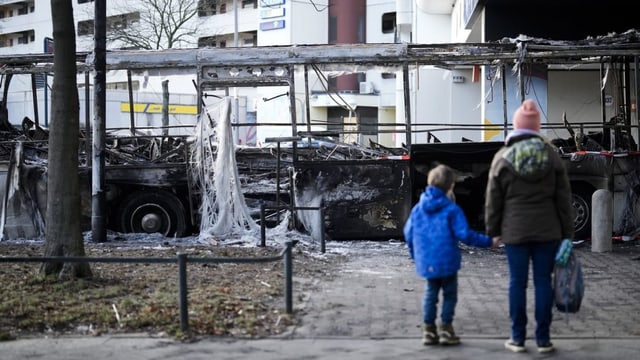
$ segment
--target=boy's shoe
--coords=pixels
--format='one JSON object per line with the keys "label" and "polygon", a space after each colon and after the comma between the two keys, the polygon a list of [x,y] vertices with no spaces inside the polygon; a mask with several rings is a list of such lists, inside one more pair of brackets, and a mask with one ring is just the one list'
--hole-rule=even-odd
{"label": "boy's shoe", "polygon": [[439,338],[435,324],[425,324],[423,328],[423,337],[422,339],[423,345],[435,345],[439,343]]}
{"label": "boy's shoe", "polygon": [[440,331],[440,338],[439,342],[443,345],[455,345],[460,344],[460,338],[456,335],[454,330],[452,324],[444,324],[444,323],[440,325],[439,333]]}
{"label": "boy's shoe", "polygon": [[551,342],[545,342],[547,343],[539,344],[538,345],[538,352],[541,353],[550,353],[556,350]]}
{"label": "boy's shoe", "polygon": [[513,352],[519,353],[521,352],[525,352],[526,350],[525,345],[524,347],[524,342],[518,343],[511,339],[510,339],[505,342],[505,348]]}

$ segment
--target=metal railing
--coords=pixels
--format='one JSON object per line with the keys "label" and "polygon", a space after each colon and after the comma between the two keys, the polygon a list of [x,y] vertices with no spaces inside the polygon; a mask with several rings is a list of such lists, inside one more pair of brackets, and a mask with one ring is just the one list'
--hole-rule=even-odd
{"label": "metal railing", "polygon": [[75,263],[177,263],[178,267],[178,289],[180,317],[180,330],[184,332],[189,331],[188,306],[187,269],[187,263],[257,263],[274,262],[282,259],[284,264],[284,276],[285,282],[284,286],[285,304],[286,313],[290,315],[293,311],[292,282],[292,253],[293,241],[286,241],[284,247],[278,255],[267,257],[245,258],[232,258],[190,257],[186,254],[179,254],[174,258],[157,258],[95,257],[0,257],[0,263],[33,263],[52,262]]}

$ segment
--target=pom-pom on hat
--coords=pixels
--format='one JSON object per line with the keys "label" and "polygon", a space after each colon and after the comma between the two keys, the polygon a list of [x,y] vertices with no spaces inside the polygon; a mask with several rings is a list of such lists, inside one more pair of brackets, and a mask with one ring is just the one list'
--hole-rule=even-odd
{"label": "pom-pom on hat", "polygon": [[539,132],[541,127],[541,123],[540,114],[534,101],[527,98],[515,112],[512,120],[514,129],[526,129],[534,131]]}

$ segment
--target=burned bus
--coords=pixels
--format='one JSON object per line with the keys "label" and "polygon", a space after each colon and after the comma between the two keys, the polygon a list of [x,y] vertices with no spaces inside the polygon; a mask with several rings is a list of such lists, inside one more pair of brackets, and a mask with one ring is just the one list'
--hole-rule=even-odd
{"label": "burned bus", "polygon": [[[459,172],[455,195],[473,226],[482,231],[483,196],[489,162],[502,141],[482,141],[486,134],[505,134],[510,128],[506,95],[503,100],[504,123],[442,123],[430,120],[432,116],[410,110],[418,106],[411,81],[423,66],[449,70],[485,67],[505,71],[506,66],[586,64],[597,69],[605,64],[616,64],[631,85],[632,67],[640,51],[640,43],[623,41],[598,44],[561,44],[529,42],[524,64],[521,43],[504,43],[415,45],[399,44],[323,45],[244,48],[192,49],[150,52],[117,51],[107,54],[107,67],[137,73],[170,70],[191,71],[197,92],[200,122],[219,122],[209,116],[214,100],[230,98],[232,137],[242,129],[269,128],[261,144],[234,143],[235,170],[238,174],[241,190],[254,218],[258,219],[260,205],[268,204],[278,219],[283,211],[292,213],[293,228],[313,232],[319,219],[327,239],[386,239],[402,237],[402,226],[424,186],[427,171],[438,163],[448,164]],[[177,237],[198,233],[202,220],[202,173],[194,174],[193,150],[200,145],[194,138],[215,139],[216,134],[202,133],[197,123],[189,135],[175,135],[160,126],[143,134],[133,123],[127,135],[107,134],[105,145],[106,163],[105,169],[108,227],[114,231],[156,233]],[[638,184],[637,150],[633,135],[639,127],[632,125],[631,94],[622,91],[625,107],[612,119],[604,109],[602,121],[585,123],[549,118],[542,128],[549,134],[566,134],[552,139],[567,164],[571,180],[577,238],[590,237],[591,196],[596,189],[609,189],[614,195],[614,236],[634,236],[640,220],[636,214]],[[34,126],[25,126],[26,132],[3,143],[7,167],[2,222],[4,238],[42,236],[46,191],[46,141],[35,138]],[[337,124],[328,109],[321,120],[310,108],[327,99],[350,96],[334,92],[325,78],[347,75],[368,76],[373,72],[392,75],[401,90],[397,95],[400,105],[394,112],[398,121],[373,122],[348,101],[340,108],[344,115]],[[90,174],[85,145],[80,150],[84,216],[90,216]],[[461,129],[484,134],[476,140],[441,141],[445,132],[453,133]],[[264,121],[240,121],[239,107],[245,115],[253,112],[252,106],[269,114]],[[258,90],[252,99],[238,105],[236,94],[244,88]],[[497,75],[491,82],[494,100],[500,91]],[[286,111],[264,108],[278,101]],[[312,80],[327,85],[314,90]],[[295,209],[322,207],[322,212]],[[376,95],[365,87],[363,95]]]}

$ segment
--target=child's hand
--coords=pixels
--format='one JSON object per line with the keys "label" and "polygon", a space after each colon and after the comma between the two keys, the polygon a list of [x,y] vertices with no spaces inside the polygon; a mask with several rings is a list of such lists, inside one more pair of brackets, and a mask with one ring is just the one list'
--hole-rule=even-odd
{"label": "child's hand", "polygon": [[495,247],[499,247],[502,243],[501,242],[501,237],[497,236],[492,238],[492,247],[497,248]]}

